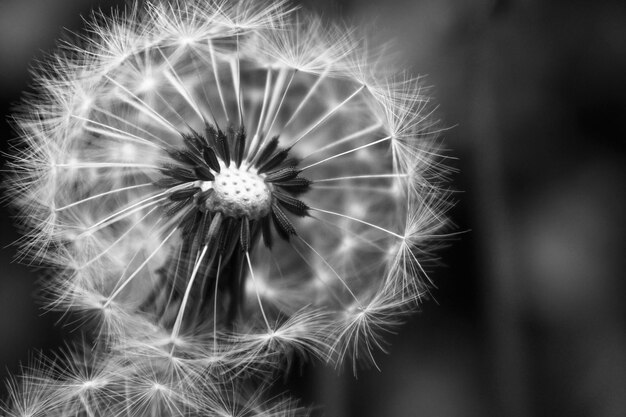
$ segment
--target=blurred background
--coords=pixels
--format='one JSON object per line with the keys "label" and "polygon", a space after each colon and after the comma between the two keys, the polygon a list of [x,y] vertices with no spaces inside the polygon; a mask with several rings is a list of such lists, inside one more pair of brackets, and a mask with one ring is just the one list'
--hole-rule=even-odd
{"label": "blurred background", "polygon": [[[306,405],[318,405],[315,415],[362,417],[377,416],[423,417],[484,416],[626,416],[626,255],[626,186],[626,3],[622,0],[384,0],[312,0],[299,2],[330,17],[340,16],[384,39],[394,38],[406,67],[416,74],[424,74],[439,107],[438,114],[447,130],[443,136],[455,169],[453,188],[460,191],[450,217],[460,233],[441,254],[442,265],[430,274],[438,287],[420,312],[388,339],[390,353],[377,355],[380,370],[362,370],[355,379],[349,370],[339,373],[314,364],[298,369],[285,382],[285,388],[298,394]],[[82,27],[81,17],[95,7],[110,8],[122,1],[64,0],[0,0],[0,127],[2,151],[7,152],[7,140],[14,136],[5,120],[31,79],[28,66],[52,48],[65,27],[76,31]],[[6,206],[0,208],[0,379],[17,370],[34,350],[54,348],[72,333],[56,324],[57,316],[42,314],[34,298],[38,271],[11,261],[16,249],[9,245],[19,237]]]}

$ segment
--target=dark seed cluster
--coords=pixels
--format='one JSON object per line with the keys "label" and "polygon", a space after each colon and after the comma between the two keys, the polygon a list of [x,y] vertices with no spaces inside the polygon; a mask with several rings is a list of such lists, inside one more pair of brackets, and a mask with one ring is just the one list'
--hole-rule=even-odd
{"label": "dark seed cluster", "polygon": [[[204,135],[194,132],[182,135],[184,147],[167,149],[167,153],[172,161],[161,170],[163,177],[156,182],[157,186],[170,190],[165,208],[167,216],[180,216],[179,224],[184,239],[188,245],[198,244],[202,247],[207,245],[221,255],[226,257],[234,239],[238,241],[242,252],[249,252],[253,236],[257,235],[260,228],[265,246],[272,248],[272,229],[284,240],[297,233],[285,210],[300,217],[308,215],[308,206],[296,197],[309,189],[311,181],[298,175],[302,172],[297,167],[298,160],[289,157],[290,148],[279,148],[277,135],[270,139],[256,154],[250,155],[244,160],[246,152],[246,133],[243,127],[236,129],[230,128],[225,132],[207,123]],[[239,177],[258,176],[257,184],[251,184],[258,188],[258,180],[264,182],[271,196],[267,201],[268,209],[260,216],[240,210],[222,208],[229,203],[218,196],[216,180],[225,169]],[[256,194],[242,197],[245,201],[261,197],[257,189]],[[246,186],[246,192],[255,191]]]}
{"label": "dark seed cluster", "polygon": [[[265,247],[272,248],[274,234],[286,240],[297,233],[286,212],[302,217],[308,214],[309,207],[297,197],[309,189],[312,181],[299,176],[298,161],[289,155],[291,149],[279,147],[278,136],[273,137],[257,149],[248,149],[245,128],[229,129],[225,132],[207,123],[203,134],[194,131],[182,135],[184,147],[166,149],[171,161],[161,169],[162,177],[154,183],[166,190],[167,200],[163,205],[165,216],[176,220],[183,239],[181,247],[175,249],[171,259],[161,271],[168,289],[150,297],[175,297],[183,292],[182,284],[187,279],[177,279],[190,275],[195,264],[201,276],[199,287],[193,294],[203,300],[212,300],[216,290],[225,297],[221,303],[229,310],[223,312],[231,323],[242,305],[244,260],[254,245],[262,237]],[[199,300],[200,310],[206,309],[205,303]],[[199,316],[208,316],[208,312],[198,312]],[[204,260],[198,255],[206,251]],[[218,282],[220,273],[225,278]]]}

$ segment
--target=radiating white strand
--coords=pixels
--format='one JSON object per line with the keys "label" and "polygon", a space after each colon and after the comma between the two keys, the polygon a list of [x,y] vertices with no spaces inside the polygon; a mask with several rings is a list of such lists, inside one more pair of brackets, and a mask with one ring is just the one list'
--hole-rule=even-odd
{"label": "radiating white strand", "polygon": [[53,164],[54,167],[65,168],[87,169],[94,168],[134,168],[161,169],[162,167],[154,165],[148,164],[126,163],[115,163],[117,162],[101,163],[92,162],[82,163],[79,162],[75,163],[69,163]]}
{"label": "radiating white strand", "polygon": [[96,416],[84,395],[84,393],[82,392],[78,395],[81,403],[84,407],[86,413],[88,417],[96,417]]}
{"label": "radiating white strand", "polygon": [[169,81],[179,94],[189,105],[196,113],[201,120],[201,121],[206,123],[206,119],[204,115],[190,93],[185,87],[183,83],[170,61],[160,49],[159,50],[167,66],[169,67],[170,71],[163,71],[167,80]]}
{"label": "radiating white strand", "polygon": [[246,256],[247,262],[249,269],[253,282],[258,303],[264,320],[269,332],[272,334],[273,330],[270,325],[264,310],[261,300],[260,294],[259,294],[257,282],[255,277],[248,252],[246,252]]}
{"label": "radiating white strand", "polygon": [[[118,279],[115,285],[114,290],[118,286],[129,270],[134,263],[137,258],[142,252],[145,246],[141,245],[137,247],[133,254],[130,258],[125,260],[125,264],[124,268],[120,274]],[[159,224],[162,219],[158,219],[155,223],[151,225],[146,236],[153,237],[159,233],[154,231],[158,228]]]}
{"label": "radiating white strand", "polygon": [[214,352],[217,352],[217,316],[218,288],[220,275],[221,271],[222,255],[220,254],[218,259],[218,263],[217,267],[215,287],[214,294],[213,319],[213,348]]}
{"label": "radiating white strand", "polygon": [[312,251],[319,257],[322,261],[333,273],[346,289],[353,298],[360,308],[361,304],[359,300],[350,288],[345,281],[337,272],[327,261],[322,255],[307,242],[300,236],[298,234],[298,238]]}
{"label": "radiating white strand", "polygon": [[176,283],[178,276],[180,266],[182,259],[182,255],[183,245],[179,245],[178,251],[176,259],[176,267],[174,271],[174,279],[171,285],[171,289],[170,289],[167,301],[165,305],[162,309],[164,315],[159,319],[160,323],[165,317],[165,312],[167,312],[173,300],[176,288]]}
{"label": "radiating white strand", "polygon": [[242,99],[241,80],[241,73],[240,48],[239,31],[236,36],[236,47],[237,51],[236,55],[237,79],[237,99],[239,104],[239,108],[240,126],[243,125],[244,119],[244,107],[243,109],[244,104]]}
{"label": "radiating white strand", "polygon": [[240,83],[241,81],[239,69],[240,62],[239,61],[239,34],[236,34],[236,40],[237,50],[236,59],[229,60],[229,64],[231,71],[231,77],[233,82],[234,92],[236,96],[237,107],[238,109],[239,124],[242,125],[244,120],[243,113],[243,106],[241,94],[241,87]]}
{"label": "radiating white strand", "polygon": [[386,229],[382,227],[356,218],[348,215],[331,211],[321,209],[312,207],[309,208],[312,210],[341,217],[369,226],[401,239],[405,237]]}
{"label": "radiating white strand", "polygon": [[[93,110],[100,112],[106,116],[118,121],[148,135],[157,141],[162,143],[165,145],[169,144],[160,137],[138,125],[107,110],[101,108],[97,106],[93,106]],[[139,139],[142,139],[162,150],[162,148],[154,144],[150,141],[144,138],[141,138],[135,135],[131,136],[136,137]],[[132,134],[124,131],[124,133],[131,135]],[[109,127],[106,125],[99,124],[106,127]],[[98,123],[92,120],[90,120],[94,123]]]}
{"label": "radiating white strand", "polygon": [[208,109],[211,115],[212,120],[216,127],[220,127],[219,126],[216,119],[215,113],[212,107],[210,97],[207,90],[206,86],[206,82],[203,80],[202,75],[206,68],[200,69],[197,60],[192,58],[192,60],[195,70],[195,74],[197,78],[198,82],[201,86],[204,98],[208,107]]}
{"label": "radiating white strand", "polygon": [[285,124],[284,128],[287,128],[297,116],[302,109],[307,104],[310,99],[315,93],[323,81],[326,77],[328,73],[329,69],[326,69],[319,77],[313,85],[309,90],[306,95],[292,114],[289,120]]}
{"label": "radiating white strand", "polygon": [[164,71],[165,76],[168,80],[175,88],[179,94],[189,105],[203,122],[206,122],[206,119],[202,112],[195,101],[193,99],[188,91],[187,91],[177,75],[175,73],[173,74],[168,71]]}
{"label": "radiating white strand", "polygon": [[123,100],[141,112],[145,114],[160,124],[167,129],[178,135],[180,134],[179,130],[168,121],[151,107],[129,90],[125,87],[107,75],[105,77],[120,88],[125,92],[132,98],[138,101],[138,103],[131,99],[126,98],[122,97]]}
{"label": "radiating white strand", "polygon": [[120,188],[101,193],[79,200],[72,203],[59,208],[55,208],[55,211],[62,211],[88,201],[92,200],[112,194],[139,188],[153,185],[153,183],[144,183],[141,184]]}
{"label": "radiating white strand", "polygon": [[135,208],[131,210],[126,213],[117,213],[116,217],[112,218],[104,223],[100,222],[96,225],[92,225],[84,231],[78,236],[81,237],[86,234],[93,233],[132,215],[137,212],[142,210],[146,208],[160,203],[164,201],[168,197],[162,197],[157,200],[146,203]]}
{"label": "radiating white strand", "polygon": [[370,133],[376,132],[383,125],[380,123],[378,123],[354,133],[346,136],[340,139],[322,147],[315,150],[306,155],[301,158],[303,160],[308,158],[313,155],[327,150],[345,143],[359,138]]}
{"label": "radiating white strand", "polygon": [[341,108],[359,94],[366,87],[363,84],[362,86],[336,106],[330,110],[323,116],[315,122],[308,128],[296,139],[292,141],[291,146],[293,146],[325,122]]}
{"label": "radiating white strand", "polygon": [[182,322],[183,317],[187,302],[194,282],[198,272],[200,266],[206,254],[208,249],[208,245],[205,245],[203,248],[196,261],[184,295],[179,308],[178,314],[173,327],[171,335],[170,340],[174,341],[178,336]]}
{"label": "radiating white strand", "polygon": [[329,293],[335,300],[339,305],[343,304],[343,300],[336,294],[334,289],[323,279],[318,275],[317,270],[302,253],[294,244],[290,242],[292,248],[307,265],[313,273],[314,276],[328,289]]}
{"label": "radiating white strand", "polygon": [[333,230],[339,229],[357,239],[366,245],[378,250],[382,252],[387,250],[386,249],[377,244],[374,240],[366,238],[360,234],[355,232],[351,230],[339,223],[335,222],[320,217],[314,216],[310,216],[314,219],[322,223]]}
{"label": "radiating white strand", "polygon": [[389,187],[377,186],[366,186],[344,185],[319,185],[313,184],[312,189],[342,190],[354,190],[383,193],[393,194],[395,191]]}
{"label": "radiating white strand", "polygon": [[211,59],[211,63],[216,84],[222,107],[226,121],[227,125],[230,124],[230,120],[229,116],[225,102],[222,88],[218,70],[217,63],[215,59],[215,51],[214,51],[212,42],[209,38],[208,43]]}
{"label": "radiating white strand", "polygon": [[329,161],[342,156],[358,151],[385,141],[392,139],[393,137],[389,136],[378,140],[343,152],[324,159],[309,165],[301,169],[303,171],[310,168]]}
{"label": "radiating white strand", "polygon": [[86,267],[90,265],[105,255],[114,247],[120,242],[138,225],[156,209],[156,206],[150,210],[137,221],[124,231],[124,233],[110,245],[105,249],[99,252],[98,255],[83,264],[80,268]]}
{"label": "radiating white strand", "polygon": [[172,189],[161,192],[145,198],[127,207],[125,207],[97,222],[90,227],[95,227],[125,212],[126,211],[134,208],[156,198],[161,197],[174,190],[175,186]]}
{"label": "radiating white strand", "polygon": [[272,69],[268,67],[266,71],[267,72],[263,99],[262,106],[257,125],[255,134],[249,144],[247,151],[247,159],[249,160],[254,157],[257,151],[257,146],[259,145],[260,133],[262,124],[265,117],[265,112],[267,111],[267,107],[272,80]]}
{"label": "radiating white strand", "polygon": [[288,72],[286,68],[280,68],[277,75],[275,82],[271,90],[272,94],[270,99],[268,109],[261,124],[261,133],[266,132],[268,123],[270,118],[278,104],[282,89],[287,78],[287,72]]}
{"label": "radiating white strand", "polygon": [[156,148],[157,149],[161,149],[163,148],[150,141],[146,139],[137,136],[125,131],[116,128],[112,126],[101,123],[94,120],[75,115],[71,115],[71,117],[81,120],[85,122],[100,126],[109,130],[95,128],[87,125],[85,129],[97,134],[99,134],[113,138],[138,143]]}
{"label": "radiating white strand", "polygon": [[158,252],[162,247],[171,237],[175,233],[177,229],[175,227],[148,257],[144,261],[125,281],[111,296],[109,296],[106,302],[103,306],[103,308],[107,308],[115,297],[129,284],[132,280],[148,263]]}
{"label": "radiating white strand", "polygon": [[328,182],[348,180],[359,179],[369,179],[392,178],[404,178],[408,177],[408,174],[374,174],[370,175],[349,176],[329,178],[322,179],[318,179],[314,180],[314,183]]}
{"label": "radiating white strand", "polygon": [[294,69],[285,88],[281,98],[276,109],[275,108],[274,115],[272,121],[266,131],[266,136],[270,136],[273,127],[281,110],[282,106],[291,86],[295,76],[297,74],[297,70]]}

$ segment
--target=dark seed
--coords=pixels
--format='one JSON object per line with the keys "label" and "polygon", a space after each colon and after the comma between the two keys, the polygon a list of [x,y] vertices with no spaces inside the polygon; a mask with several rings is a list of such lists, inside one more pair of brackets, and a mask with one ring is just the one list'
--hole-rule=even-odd
{"label": "dark seed", "polygon": [[212,224],[212,220],[211,215],[209,212],[205,212],[203,216],[201,224],[199,230],[200,241],[200,245],[203,246],[205,245],[207,241],[207,237],[209,234],[210,227]]}
{"label": "dark seed", "polygon": [[221,227],[222,227],[223,215],[221,212],[217,212],[212,219],[208,232],[204,235],[204,239],[202,242],[203,245],[208,244],[212,246],[215,244],[216,240],[219,236]]}
{"label": "dark seed", "polygon": [[296,233],[295,229],[288,218],[285,214],[277,204],[272,204],[272,219],[275,227],[279,235],[284,239],[289,241],[290,235],[295,235]]}
{"label": "dark seed", "polygon": [[280,165],[287,157],[291,148],[286,148],[281,150],[273,156],[264,164],[259,168],[258,172],[263,173],[267,172]]}
{"label": "dark seed", "polygon": [[260,219],[262,230],[262,234],[264,243],[267,248],[271,249],[272,245],[271,223],[270,222],[269,216],[265,216]]}
{"label": "dark seed", "polygon": [[179,227],[182,227],[182,233],[183,237],[187,238],[191,237],[193,241],[193,233],[197,228],[197,222],[200,220],[202,213],[196,209],[190,209],[184,216],[180,223]]}
{"label": "dark seed", "polygon": [[167,166],[161,170],[163,174],[167,176],[172,177],[181,181],[194,181],[197,179],[193,171],[185,168],[174,166]]}
{"label": "dark seed", "polygon": [[184,183],[185,182],[168,176],[160,179],[154,182],[153,184],[158,187],[165,188],[170,188]]}
{"label": "dark seed", "polygon": [[178,213],[179,211],[188,206],[189,202],[187,201],[177,201],[179,202],[172,203],[165,212],[166,216],[170,217]]}
{"label": "dark seed", "polygon": [[197,204],[199,205],[203,205],[214,192],[214,189],[212,188],[209,189],[200,193],[197,200]]}
{"label": "dark seed", "polygon": [[208,167],[204,166],[199,166],[195,168],[195,172],[199,179],[203,180],[204,181],[213,181],[215,177],[214,176],[211,172]]}
{"label": "dark seed", "polygon": [[295,195],[301,194],[305,192],[309,189],[312,182],[306,178],[298,177],[287,181],[282,182],[275,184],[283,189],[283,190]]}
{"label": "dark seed", "polygon": [[217,143],[216,139],[218,134],[216,129],[213,125],[207,124],[205,126],[205,132],[206,138],[210,146],[214,147],[215,148],[217,147]]}
{"label": "dark seed", "polygon": [[193,152],[195,151],[199,153],[199,152],[203,147],[202,139],[201,141],[198,136],[195,132],[191,134],[183,134],[182,136],[186,146],[189,149]]}
{"label": "dark seed", "polygon": [[287,195],[275,191],[271,194],[277,199],[280,206],[284,208],[295,215],[303,217],[308,215],[308,211],[309,207],[304,203],[302,201]]}
{"label": "dark seed", "polygon": [[249,221],[247,217],[243,217],[241,220],[240,235],[240,240],[242,252],[249,252],[250,246],[250,228]]}
{"label": "dark seed", "polygon": [[257,162],[255,165],[257,167],[267,162],[268,158],[274,153],[278,146],[278,142],[279,136],[274,136],[263,148],[259,155]]}
{"label": "dark seed", "polygon": [[216,155],[215,150],[211,147],[205,147],[203,151],[203,156],[206,163],[210,168],[219,173],[220,171],[220,165]]}
{"label": "dark seed", "polygon": [[220,130],[217,135],[216,142],[216,149],[219,155],[224,162],[226,166],[230,165],[230,151],[228,141],[226,135]]}
{"label": "dark seed", "polygon": [[197,187],[191,187],[193,188],[188,188],[180,190],[175,191],[169,194],[169,199],[173,201],[179,201],[186,200],[194,196],[197,192],[201,191],[201,189]]}
{"label": "dark seed", "polygon": [[270,182],[272,183],[277,182],[277,183],[290,180],[296,177],[301,171],[296,169],[292,167],[284,168],[272,172],[268,174],[265,179],[266,182]]}

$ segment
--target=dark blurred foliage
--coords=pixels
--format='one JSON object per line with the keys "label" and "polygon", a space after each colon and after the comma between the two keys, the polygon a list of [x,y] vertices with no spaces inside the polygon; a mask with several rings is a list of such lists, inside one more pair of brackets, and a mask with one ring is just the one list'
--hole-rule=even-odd
{"label": "dark blurred foliage", "polygon": [[[304,4],[331,17],[338,14],[383,39],[394,38],[401,58],[414,73],[427,74],[443,125],[452,127],[443,134],[451,165],[460,171],[452,177],[457,203],[450,215],[460,233],[441,254],[442,266],[432,270],[434,300],[389,338],[389,355],[378,354],[379,370],[363,370],[356,380],[347,368],[342,374],[313,363],[295,370],[284,386],[300,395],[306,404],[316,404],[330,416],[521,416],[626,416],[626,347],[625,266],[626,152],[626,5],[623,1],[459,0],[308,0]],[[97,6],[107,8],[120,1],[42,0],[1,0],[0,5],[0,102],[5,116],[29,82],[28,65],[52,47],[64,28],[80,29],[80,15]],[[41,314],[33,297],[37,270],[10,262],[16,248],[1,250],[2,272],[0,282],[0,363],[13,373],[34,349],[51,349],[71,333],[53,323],[59,317]],[[1,209],[2,246],[18,238],[7,208]],[[4,140],[14,136],[4,119],[0,128]]]}

